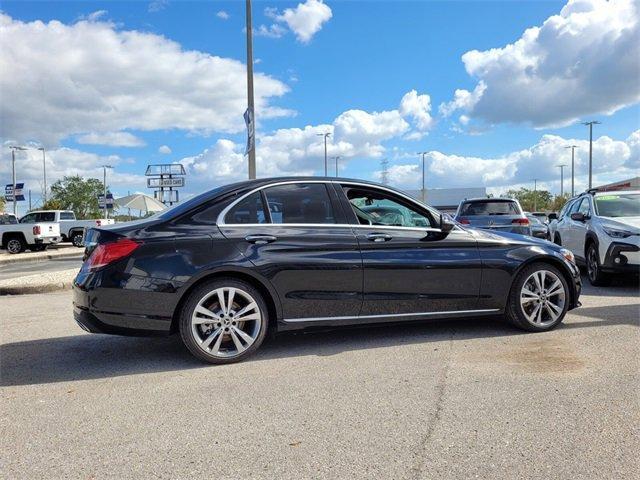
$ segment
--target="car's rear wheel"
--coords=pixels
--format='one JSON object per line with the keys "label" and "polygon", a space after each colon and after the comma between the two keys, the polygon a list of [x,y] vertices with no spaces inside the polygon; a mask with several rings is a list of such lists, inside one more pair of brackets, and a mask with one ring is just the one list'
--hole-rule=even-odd
{"label": "car's rear wheel", "polygon": [[27,247],[26,242],[22,238],[18,237],[12,237],[7,241],[6,246],[7,251],[12,254],[22,253]]}
{"label": "car's rear wheel", "polygon": [[569,301],[569,290],[567,282],[563,275],[555,266],[545,263],[535,263],[523,269],[517,276],[512,286],[506,311],[506,317],[509,322],[522,329],[535,332],[546,331],[555,328],[564,318],[568,309]]}
{"label": "car's rear wheel", "polygon": [[192,354],[203,361],[216,364],[232,363],[242,360],[257,350],[263,341],[267,330],[268,318],[267,307],[261,295],[251,284],[235,279],[220,279],[205,283],[194,290],[182,308],[179,327],[182,340]]}
{"label": "car's rear wheel", "polygon": [[591,242],[588,247],[586,253],[587,275],[591,284],[595,286],[607,286],[610,282],[610,276],[603,272],[599,259],[598,249],[595,243]]}
{"label": "car's rear wheel", "polygon": [[71,241],[74,246],[79,247],[83,247],[83,233],[81,232],[75,232],[71,234]]}

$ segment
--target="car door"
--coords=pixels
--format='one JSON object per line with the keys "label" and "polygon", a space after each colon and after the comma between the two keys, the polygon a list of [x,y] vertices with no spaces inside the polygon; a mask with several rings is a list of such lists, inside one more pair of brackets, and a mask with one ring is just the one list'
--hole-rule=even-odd
{"label": "car door", "polygon": [[340,317],[358,317],[362,303],[362,261],[356,238],[341,209],[335,191],[324,182],[284,182],[260,188],[234,204],[230,205],[219,228],[225,237],[236,239],[241,252],[253,263],[260,274],[269,279],[278,293],[282,306],[284,321],[297,322],[319,320]]}
{"label": "car door", "polygon": [[585,239],[587,229],[586,222],[576,221],[571,218],[571,214],[576,213],[581,213],[585,215],[585,217],[589,215],[590,207],[588,197],[583,197],[572,206],[566,218],[566,221],[569,227],[567,230],[568,235],[566,241],[563,237],[563,245],[570,250],[577,256],[584,259],[584,237]]}
{"label": "car door", "polygon": [[406,197],[380,187],[365,185],[342,183],[337,191],[342,194],[343,208],[351,213],[355,231],[362,254],[364,272],[364,301],[361,315],[402,315],[472,310],[477,307],[481,280],[482,267],[476,241],[472,234],[458,227],[445,236],[438,228],[438,214]]}

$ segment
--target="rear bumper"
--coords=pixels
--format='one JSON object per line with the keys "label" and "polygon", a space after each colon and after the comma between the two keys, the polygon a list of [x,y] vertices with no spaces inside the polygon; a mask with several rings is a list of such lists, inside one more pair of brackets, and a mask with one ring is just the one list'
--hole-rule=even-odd
{"label": "rear bumper", "polygon": [[34,238],[34,241],[36,245],[40,245],[45,244],[49,245],[50,244],[56,244],[60,242],[61,241],[61,237],[37,237],[39,238]]}

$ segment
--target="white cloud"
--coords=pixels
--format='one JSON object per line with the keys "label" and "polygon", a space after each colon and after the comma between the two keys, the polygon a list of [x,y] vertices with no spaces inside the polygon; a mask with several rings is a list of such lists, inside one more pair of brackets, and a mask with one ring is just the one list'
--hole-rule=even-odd
{"label": "white cloud", "polygon": [[[159,35],[134,31],[120,31],[112,23],[80,21],[69,26],[57,21],[44,22],[22,22],[0,13],[0,71],[12,73],[0,76],[0,89],[4,97],[13,99],[0,105],[1,136],[21,142],[34,139],[51,146],[57,145],[60,140],[75,134],[114,132],[125,129],[134,130],[178,129],[206,135],[215,132],[236,133],[245,130],[242,114],[246,107],[246,74],[244,64],[236,60],[214,56],[204,52],[183,50],[179,44]],[[285,84],[264,74],[256,74],[256,116],[262,119],[290,115],[289,111],[272,106],[269,101],[286,93],[289,89]]]}
{"label": "white cloud", "polygon": [[169,0],[152,0],[148,5],[148,12],[153,13],[158,12],[163,10],[168,6],[169,2]]}
{"label": "white cloud", "polygon": [[482,51],[474,50],[463,54],[462,60],[468,73],[479,80],[475,91],[457,90],[453,101],[441,106],[441,113],[448,116],[456,109],[466,110],[471,117],[480,119],[487,123],[527,123],[537,127],[567,125],[587,115],[610,114],[640,100],[640,24],[637,0],[569,0],[559,14],[551,16],[540,26],[527,29],[517,41],[504,47]]}
{"label": "white cloud", "polygon": [[78,19],[80,20],[97,21],[102,18],[103,18],[108,14],[108,10],[98,10],[86,15],[81,15]]}
{"label": "white cloud", "polygon": [[158,153],[167,155],[172,153],[172,149],[167,145],[163,145],[158,148]]}
{"label": "white cloud", "polygon": [[255,34],[269,37],[280,38],[287,30],[277,23],[285,24],[294,34],[299,42],[308,43],[316,33],[320,31],[325,23],[331,19],[333,14],[331,8],[321,0],[306,0],[306,2],[300,3],[294,8],[287,8],[280,15],[275,8],[269,7],[265,9],[265,15],[279,22],[268,27],[261,25]]}
{"label": "white cloud", "polygon": [[227,20],[231,17],[230,16],[226,11],[223,10],[221,10],[216,13],[216,17],[223,20]]}
{"label": "white cloud", "polygon": [[403,96],[400,105],[400,114],[404,117],[411,117],[415,123],[417,128],[421,132],[425,132],[433,126],[433,120],[430,114],[431,108],[431,101],[430,96],[426,94],[418,95],[417,90],[412,90]]}
{"label": "white cloud", "polygon": [[277,24],[273,24],[269,26],[262,24],[257,29],[253,29],[254,36],[257,36],[271,38],[280,38],[286,34],[287,32],[286,28],[282,26]]}
{"label": "white cloud", "polygon": [[77,138],[77,142],[81,144],[99,145],[103,145],[121,147],[137,147],[144,146],[145,142],[140,138],[128,132],[121,132],[112,132],[96,133],[94,132],[82,135]]}
{"label": "white cloud", "polygon": [[[438,151],[431,151],[426,154],[427,172],[427,183],[430,188],[485,186],[504,191],[513,186],[529,184],[536,178],[544,185],[559,189],[559,170],[557,166],[562,163],[569,165],[565,171],[565,189],[568,188],[571,169],[570,150],[566,149],[566,145],[577,145],[576,154],[576,180],[581,186],[588,174],[588,152],[589,144],[587,140],[568,139],[555,135],[543,135],[537,143],[531,147],[494,158],[486,158],[443,153]],[[640,163],[640,130],[636,130],[625,140],[615,140],[607,136],[601,136],[593,141],[593,170],[596,183],[603,183],[637,175],[637,167]],[[415,162],[394,165],[389,168],[389,179],[392,184],[405,188],[418,188],[421,181],[421,165],[417,158]]]}

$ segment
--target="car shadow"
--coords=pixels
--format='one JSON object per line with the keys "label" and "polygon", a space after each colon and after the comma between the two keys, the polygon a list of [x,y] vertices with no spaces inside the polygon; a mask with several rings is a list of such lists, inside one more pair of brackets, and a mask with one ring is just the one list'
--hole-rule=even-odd
{"label": "car shadow", "polygon": [[[223,368],[204,364],[190,355],[177,336],[162,338],[146,338],[83,334],[80,335],[18,342],[0,345],[0,386],[14,386],[75,381],[159,372],[180,371],[199,368]],[[347,351],[394,347],[406,345],[433,343],[435,349],[444,342],[496,337],[505,337],[528,334],[511,327],[500,318],[455,319],[442,321],[427,321],[347,327],[305,332],[283,333],[266,340],[258,352],[245,362],[252,362],[294,357],[311,356],[322,357],[336,355]],[[606,312],[610,320],[576,321],[562,324],[559,328],[567,329],[636,323],[638,304],[616,307],[620,310],[612,318],[610,307],[585,308],[580,310],[580,316],[600,318]]]}

